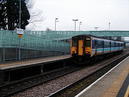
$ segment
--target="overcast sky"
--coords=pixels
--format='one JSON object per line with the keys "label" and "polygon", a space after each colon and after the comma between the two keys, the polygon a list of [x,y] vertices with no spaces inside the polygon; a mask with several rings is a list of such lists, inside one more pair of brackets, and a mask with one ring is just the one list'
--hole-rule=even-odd
{"label": "overcast sky", "polygon": [[[27,29],[40,30],[46,30],[46,28],[50,28],[50,29],[54,30],[54,24],[55,18],[59,18],[58,22],[57,23],[57,30],[74,30],[74,21],[73,23],[72,19],[79,19],[79,21],[77,24],[77,29],[79,28],[78,26],[80,21],[82,22],[81,29],[81,30],[85,31],[86,30],[94,30],[94,27],[99,27],[99,30],[107,30],[108,28],[108,23],[111,22],[111,30],[129,30],[129,0],[33,0],[33,9],[32,7],[31,12],[33,11],[41,13],[38,19],[40,20],[39,22],[31,23],[28,25]],[[41,18],[43,19],[40,19]]]}

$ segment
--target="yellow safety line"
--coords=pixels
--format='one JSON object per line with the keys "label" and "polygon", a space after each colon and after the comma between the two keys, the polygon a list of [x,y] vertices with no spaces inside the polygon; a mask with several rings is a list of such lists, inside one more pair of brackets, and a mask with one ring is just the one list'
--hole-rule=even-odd
{"label": "yellow safety line", "polygon": [[125,97],[129,97],[129,85],[124,96]]}

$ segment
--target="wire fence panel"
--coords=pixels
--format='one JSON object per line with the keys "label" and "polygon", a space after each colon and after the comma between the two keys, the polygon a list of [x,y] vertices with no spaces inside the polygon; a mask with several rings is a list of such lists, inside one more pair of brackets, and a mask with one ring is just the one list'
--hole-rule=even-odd
{"label": "wire fence panel", "polygon": [[1,62],[9,60],[18,60],[19,52],[19,46],[21,51],[21,59],[24,59],[38,57],[44,57],[60,55],[69,54],[70,50],[70,44],[69,40],[71,39],[63,40],[58,40],[59,37],[55,37],[53,33],[42,32],[30,31],[25,31],[23,37],[20,39],[19,39],[17,34],[16,31],[0,31],[0,62]]}

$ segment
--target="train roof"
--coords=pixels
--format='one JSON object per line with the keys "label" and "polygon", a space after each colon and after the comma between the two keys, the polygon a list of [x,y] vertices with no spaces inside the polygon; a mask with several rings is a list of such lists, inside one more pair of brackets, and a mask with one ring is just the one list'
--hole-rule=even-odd
{"label": "train roof", "polygon": [[72,36],[75,37],[85,36],[92,37],[90,36],[95,37],[97,37],[89,34],[82,34],[80,35]]}
{"label": "train roof", "polygon": [[102,37],[95,36],[88,34],[83,34],[81,35],[77,35],[72,37],[72,38],[85,37],[92,37],[98,39],[103,39],[101,40],[105,39],[103,40],[108,40],[120,42],[124,42],[122,41],[115,40],[111,39],[107,39]]}

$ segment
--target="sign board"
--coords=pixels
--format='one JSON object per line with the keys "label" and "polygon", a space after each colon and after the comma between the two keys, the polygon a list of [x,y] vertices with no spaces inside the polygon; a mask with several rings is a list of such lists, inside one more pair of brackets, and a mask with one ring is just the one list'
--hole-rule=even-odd
{"label": "sign board", "polygon": [[22,37],[24,33],[24,30],[22,29],[17,29],[17,31],[16,31],[18,35],[19,38],[23,38]]}

